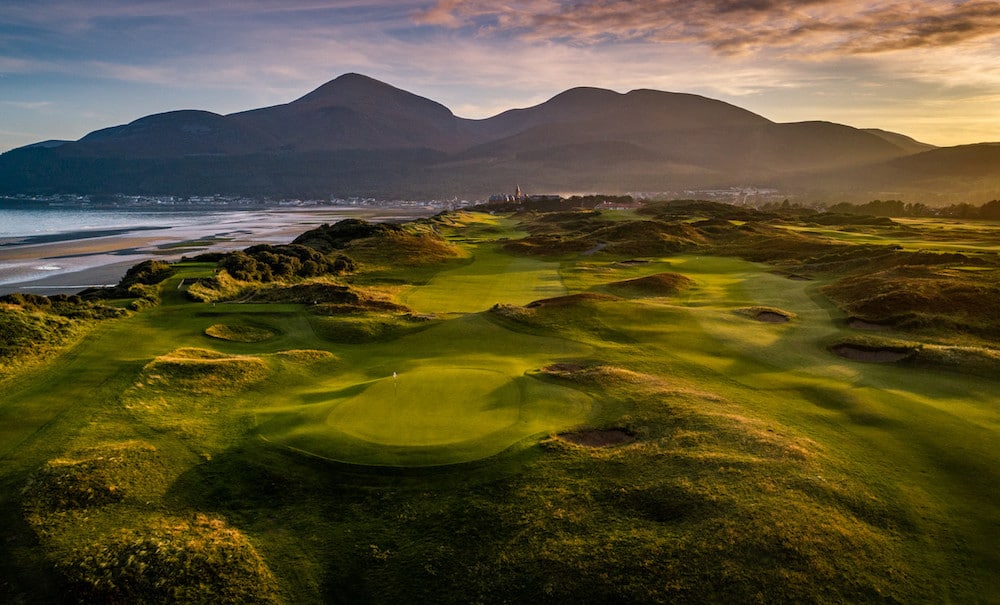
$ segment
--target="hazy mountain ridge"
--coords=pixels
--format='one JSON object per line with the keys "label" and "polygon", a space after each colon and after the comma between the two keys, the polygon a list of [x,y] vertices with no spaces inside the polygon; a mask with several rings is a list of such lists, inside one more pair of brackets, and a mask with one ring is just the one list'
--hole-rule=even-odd
{"label": "hazy mountain ridge", "polygon": [[702,187],[757,186],[789,189],[798,195],[848,195],[863,198],[873,192],[910,187],[915,175],[931,195],[1000,196],[1000,157],[989,144],[937,149],[901,134],[818,121],[780,124],[734,105],[697,95],[641,89],[623,93],[588,87],[569,89],[534,107],[509,110],[481,121],[457,117],[444,105],[359,74],[346,74],[287,104],[223,115],[197,110],[182,110],[146,116],[128,124],[97,130],[74,142],[42,142],[0,155],[0,193],[129,193],[162,194],[227,193],[254,195],[484,196],[519,183],[534,191],[658,191]]}

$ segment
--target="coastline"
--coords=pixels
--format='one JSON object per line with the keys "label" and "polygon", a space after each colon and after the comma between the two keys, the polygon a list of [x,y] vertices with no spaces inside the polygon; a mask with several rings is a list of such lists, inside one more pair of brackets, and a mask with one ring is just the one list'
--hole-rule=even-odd
{"label": "coastline", "polygon": [[205,220],[199,224],[185,224],[80,230],[20,237],[7,237],[0,240],[0,295],[21,292],[45,295],[72,294],[89,287],[115,285],[129,268],[147,259],[171,261],[208,252],[223,252],[241,249],[257,244],[287,244],[304,232],[323,224],[349,218],[388,221],[409,219],[432,214],[432,210],[419,211],[394,209],[376,210],[369,208],[325,208],[321,209],[276,209],[245,211],[229,211],[206,213]]}

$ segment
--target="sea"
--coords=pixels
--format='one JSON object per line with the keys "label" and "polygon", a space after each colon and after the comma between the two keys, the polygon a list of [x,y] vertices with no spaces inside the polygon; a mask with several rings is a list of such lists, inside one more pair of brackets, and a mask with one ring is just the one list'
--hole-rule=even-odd
{"label": "sea", "polygon": [[39,209],[10,209],[0,208],[0,240],[13,240],[65,234],[76,232],[90,232],[108,230],[126,230],[147,227],[181,226],[195,224],[206,218],[205,213],[191,212],[172,212],[128,210],[81,209],[50,207]]}
{"label": "sea", "polygon": [[301,233],[322,224],[353,217],[375,220],[402,220],[432,213],[429,209],[408,209],[349,207],[266,207],[247,209],[98,208],[63,206],[27,207],[23,204],[4,204],[0,197],[0,295],[18,291],[42,294],[71,293],[90,287],[115,284],[130,266],[150,258],[173,260],[202,253],[235,250],[262,243],[275,244],[288,243]]}

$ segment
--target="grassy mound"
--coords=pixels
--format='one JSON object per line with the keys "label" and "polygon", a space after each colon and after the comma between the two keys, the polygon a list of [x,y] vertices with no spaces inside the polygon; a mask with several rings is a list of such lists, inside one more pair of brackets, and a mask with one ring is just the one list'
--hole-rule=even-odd
{"label": "grassy mound", "polygon": [[321,316],[315,315],[310,318],[310,323],[317,336],[330,342],[348,344],[362,344],[392,341],[407,335],[427,328],[434,324],[435,321],[409,315],[400,315],[380,313],[357,313],[350,315]]}
{"label": "grassy mound", "polygon": [[152,604],[169,603],[191,603],[270,604],[280,602],[274,578],[258,552],[241,532],[218,519],[199,514],[189,519],[161,519],[133,529],[125,529],[89,545],[58,562],[58,567],[73,588],[73,593],[83,602]]}
{"label": "grassy mound", "polygon": [[576,213],[568,213],[564,220],[552,220],[560,216],[543,215],[524,226],[531,232],[528,237],[507,243],[504,249],[517,254],[555,255],[603,251],[614,254],[645,256],[658,256],[672,254],[692,248],[706,241],[702,232],[686,223],[670,223],[652,220],[617,222],[608,222]]}
{"label": "grassy mound", "polygon": [[331,361],[337,359],[333,353],[327,351],[312,349],[297,349],[293,350],[286,350],[275,353],[280,358],[299,363],[309,364],[324,361]]}
{"label": "grassy mound", "polygon": [[370,288],[362,288],[320,281],[289,285],[275,285],[260,289],[253,296],[253,302],[290,303],[305,304],[354,309],[382,308],[406,310],[402,306],[396,305],[387,299],[386,293]]}
{"label": "grassy mound", "polygon": [[1,305],[0,310],[0,378],[37,361],[56,351],[82,333],[84,325],[80,322],[56,315],[11,305]]}
{"label": "grassy mound", "polygon": [[61,511],[94,507],[122,501],[144,498],[157,491],[164,476],[165,471],[156,448],[149,443],[138,441],[131,441],[87,448],[69,457],[53,459],[31,476],[22,493],[24,507],[30,519]]}
{"label": "grassy mound", "polygon": [[432,231],[395,231],[385,233],[378,236],[352,241],[346,249],[352,257],[373,267],[395,267],[402,266],[415,267],[440,263],[465,256],[463,251]]}
{"label": "grassy mound", "polygon": [[684,223],[666,223],[658,221],[631,221],[613,225],[594,231],[590,237],[597,241],[607,243],[606,249],[609,253],[626,255],[647,256],[656,256],[673,254],[693,248],[706,241],[703,235],[698,229]]}
{"label": "grassy mound", "polygon": [[153,390],[178,389],[201,395],[223,394],[239,390],[266,378],[268,371],[266,363],[261,358],[250,356],[232,356],[201,348],[181,348],[156,358],[144,367],[136,388],[148,388]]}
{"label": "grassy mound", "polygon": [[592,448],[609,447],[627,444],[635,441],[635,435],[627,429],[615,428],[607,429],[588,429],[556,434],[557,438],[580,446]]}
{"label": "grassy mound", "polygon": [[186,291],[187,296],[197,302],[206,303],[240,299],[255,290],[254,285],[234,278],[227,271],[223,270],[211,277],[200,278],[188,287]]}
{"label": "grassy mound", "polygon": [[660,385],[660,381],[654,377],[623,368],[599,363],[584,362],[582,363],[558,363],[547,366],[541,370],[541,374],[556,378],[604,388],[626,385]]}
{"label": "grassy mound", "polygon": [[248,387],[259,384],[271,375],[271,367],[263,358],[252,356],[232,356],[205,349],[182,348],[156,358],[145,365],[134,385],[122,394],[122,401],[126,409],[147,426],[189,440],[206,453],[229,442],[252,427],[252,415],[244,409],[247,403],[246,395]]}
{"label": "grassy mound", "polygon": [[843,343],[832,346],[831,351],[840,356],[850,360],[874,363],[894,363],[910,358],[915,354],[915,350],[907,348],[883,347]]}
{"label": "grassy mound", "polygon": [[995,377],[1000,374],[1000,349],[978,346],[958,346],[931,344],[873,336],[855,336],[842,339],[831,345],[830,350],[836,354],[852,360],[882,363],[902,362],[907,365],[988,377]]}
{"label": "grassy mound", "polygon": [[648,276],[610,283],[607,287],[613,291],[626,295],[651,296],[672,296],[695,285],[694,281],[687,277],[676,273],[667,272]]}
{"label": "grassy mound", "polygon": [[570,335],[580,338],[615,338],[621,335],[606,322],[603,315],[609,304],[620,304],[624,300],[616,296],[594,292],[584,292],[575,294],[533,301],[524,306],[508,305],[496,305],[489,310],[487,316],[504,325],[507,329],[565,337]]}
{"label": "grassy mound", "polygon": [[304,233],[296,238],[292,243],[310,247],[323,252],[342,249],[352,242],[360,239],[385,237],[390,235],[403,233],[404,229],[402,226],[390,223],[372,223],[357,219],[345,219],[333,224],[326,224]]}
{"label": "grassy mound", "polygon": [[1000,336],[1000,273],[993,271],[970,272],[923,266],[904,266],[844,278],[824,288],[823,293],[835,301],[848,315],[870,323],[895,326],[899,328],[943,332],[955,330],[985,336]]}
{"label": "grassy mound", "polygon": [[609,301],[618,300],[616,297],[598,293],[579,293],[569,295],[537,300],[527,304],[524,308],[533,309],[545,308],[548,309],[554,308],[573,307],[584,303],[596,301]]}
{"label": "grassy mound", "polygon": [[256,343],[263,342],[278,335],[270,329],[247,325],[231,324],[215,324],[205,329],[205,334],[210,337],[222,340],[243,343]]}

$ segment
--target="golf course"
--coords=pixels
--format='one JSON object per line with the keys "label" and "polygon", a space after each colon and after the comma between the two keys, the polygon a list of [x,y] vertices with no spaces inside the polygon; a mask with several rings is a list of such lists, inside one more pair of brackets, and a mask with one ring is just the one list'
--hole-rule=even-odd
{"label": "golf course", "polygon": [[291,243],[136,267],[119,286],[54,300],[12,294],[0,301],[0,515],[6,529],[0,552],[0,601],[15,603],[665,603],[1000,603],[1000,255],[1000,223],[912,219],[862,225],[846,217],[784,216],[702,202],[651,204],[639,211],[520,213],[452,212],[393,226],[350,220],[314,229]]}

